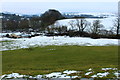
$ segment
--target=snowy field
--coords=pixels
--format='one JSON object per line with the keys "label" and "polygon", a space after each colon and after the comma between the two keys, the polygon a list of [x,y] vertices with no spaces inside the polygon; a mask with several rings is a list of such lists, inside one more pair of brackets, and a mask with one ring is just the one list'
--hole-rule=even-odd
{"label": "snowy field", "polygon": [[[112,30],[110,29],[114,26],[115,20],[117,17],[115,16],[111,16],[107,18],[98,18],[100,19],[94,18],[87,18],[86,20],[90,23],[92,24],[94,20],[100,20],[102,22],[100,23],[104,25],[103,29],[110,30]],[[67,29],[71,29],[71,27],[69,23],[71,21],[75,21],[77,19],[62,19],[64,20],[60,20],[56,21],[56,25],[58,23],[61,25],[67,26]],[[88,27],[85,29],[88,30],[90,28]],[[79,28],[75,27],[73,28],[77,29]]]}
{"label": "snowy field", "polygon": [[0,51],[9,50],[19,49],[24,48],[35,47],[40,46],[55,45],[72,45],[87,46],[105,46],[114,45],[118,45],[118,40],[116,39],[94,39],[82,37],[72,37],[64,36],[60,36],[56,37],[58,36],[52,37],[42,36],[38,36],[36,37],[29,38],[25,38],[15,39],[7,38],[3,37],[5,38],[0,38],[0,40],[2,44],[2,48],[0,48]]}

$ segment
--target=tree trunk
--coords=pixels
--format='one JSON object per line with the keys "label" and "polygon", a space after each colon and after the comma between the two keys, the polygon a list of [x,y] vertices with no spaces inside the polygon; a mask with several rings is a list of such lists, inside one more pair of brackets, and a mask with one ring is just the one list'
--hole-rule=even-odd
{"label": "tree trunk", "polygon": [[120,22],[120,18],[118,18],[118,22],[117,31],[117,37],[119,37],[119,30]]}

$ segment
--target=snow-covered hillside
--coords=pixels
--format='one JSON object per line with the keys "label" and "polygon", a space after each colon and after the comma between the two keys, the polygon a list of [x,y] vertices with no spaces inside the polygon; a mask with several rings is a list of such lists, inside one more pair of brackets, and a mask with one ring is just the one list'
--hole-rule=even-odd
{"label": "snow-covered hillside", "polygon": [[[107,18],[99,18],[101,19],[88,18],[86,20],[91,23],[95,20],[100,20],[101,22],[104,26],[103,30],[104,29],[110,30],[114,25],[115,19],[118,17],[109,17]],[[68,29],[72,28],[71,27],[69,23],[71,21],[77,20],[75,19],[65,19],[61,20],[55,21],[61,25],[67,26]],[[77,29],[78,29],[78,28],[77,27]]]}
{"label": "snow-covered hillside", "polygon": [[[102,25],[103,23],[104,27],[103,29],[109,30],[113,29],[111,28],[114,27],[115,20],[117,17],[117,15],[116,14],[108,13],[68,13],[64,15],[66,15],[68,14],[69,15],[90,15],[98,17],[105,17],[103,18],[86,18],[87,21],[92,24],[94,20],[100,20],[101,22]],[[59,22],[60,25],[67,26],[67,29],[71,29],[71,27],[69,23],[70,21],[74,21],[77,19],[65,19],[61,20],[56,21],[56,24],[55,22],[56,26]],[[87,29],[89,29],[90,26],[86,28]],[[73,28],[77,29],[79,28],[75,27]]]}

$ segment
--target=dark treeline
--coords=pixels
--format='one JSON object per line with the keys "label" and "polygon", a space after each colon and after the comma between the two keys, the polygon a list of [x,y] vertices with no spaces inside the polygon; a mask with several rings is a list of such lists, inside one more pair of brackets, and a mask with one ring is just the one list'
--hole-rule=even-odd
{"label": "dark treeline", "polygon": [[38,17],[30,16],[21,16],[14,14],[8,14],[2,13],[2,29],[3,31],[6,30],[16,31],[21,30],[19,31],[24,30],[28,30],[30,28],[35,28],[33,29],[37,28],[35,29],[40,28],[40,22],[39,24],[40,19],[39,15]]}
{"label": "dark treeline", "polygon": [[45,13],[40,16],[33,16],[35,15],[31,16],[26,15],[20,16],[15,14],[11,14],[1,13],[2,19],[2,29],[4,30],[8,30],[15,31],[19,30],[22,31],[20,30],[24,31],[22,30],[26,31],[30,28],[34,29],[34,30],[38,29],[40,31],[44,31],[46,27],[52,24],[57,20],[63,19],[64,18],[61,14],[61,13],[56,10],[51,10],[50,8],[50,10],[45,12]]}

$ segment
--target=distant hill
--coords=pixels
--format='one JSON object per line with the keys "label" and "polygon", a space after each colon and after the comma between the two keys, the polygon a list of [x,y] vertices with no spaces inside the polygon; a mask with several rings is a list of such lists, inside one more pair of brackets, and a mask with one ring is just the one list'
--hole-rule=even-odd
{"label": "distant hill", "polygon": [[56,20],[59,20],[64,18],[62,14],[58,11],[53,9],[49,9],[49,10],[45,12],[45,13],[41,15],[41,24],[43,24],[43,26],[47,26],[54,23]]}

